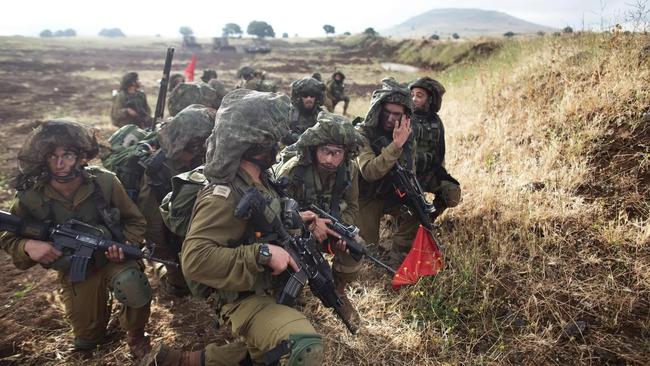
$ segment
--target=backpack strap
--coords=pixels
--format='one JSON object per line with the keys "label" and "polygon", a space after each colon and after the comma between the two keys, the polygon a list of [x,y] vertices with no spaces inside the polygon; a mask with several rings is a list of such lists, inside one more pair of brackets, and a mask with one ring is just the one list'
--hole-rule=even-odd
{"label": "backpack strap", "polygon": [[94,190],[91,196],[94,202],[100,217],[106,226],[110,231],[113,239],[119,242],[125,242],[125,237],[123,233],[121,225],[119,221],[119,215],[111,214],[112,209],[108,203],[112,194],[112,175],[106,173],[106,178],[99,178],[93,179]]}

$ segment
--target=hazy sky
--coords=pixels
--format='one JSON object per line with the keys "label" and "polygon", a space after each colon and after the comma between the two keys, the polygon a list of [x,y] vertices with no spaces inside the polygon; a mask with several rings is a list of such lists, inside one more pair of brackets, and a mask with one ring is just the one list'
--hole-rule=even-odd
{"label": "hazy sky", "polygon": [[[448,1],[431,1],[417,0],[396,2],[383,0],[365,1],[343,0],[307,1],[257,0],[193,0],[185,1],[89,0],[18,0],[4,2],[0,6],[4,15],[0,25],[0,35],[37,35],[43,29],[55,30],[73,28],[80,35],[95,35],[103,28],[119,27],[126,35],[150,35],[177,36],[179,27],[183,25],[190,26],[198,37],[219,36],[225,23],[232,22],[239,24],[244,32],[249,22],[253,20],[262,20],[272,25],[278,37],[284,32],[303,36],[323,36],[322,24],[334,25],[337,33],[362,31],[367,27],[373,27],[379,31],[402,22],[411,17],[435,8],[474,8],[502,11],[528,21],[559,28],[569,25],[580,30],[584,23],[587,28],[599,28],[601,17],[608,23],[621,21],[624,13],[636,0],[612,0],[608,1],[590,0],[537,0],[531,1],[509,0],[475,1],[466,0]],[[606,4],[602,12],[601,4]]]}

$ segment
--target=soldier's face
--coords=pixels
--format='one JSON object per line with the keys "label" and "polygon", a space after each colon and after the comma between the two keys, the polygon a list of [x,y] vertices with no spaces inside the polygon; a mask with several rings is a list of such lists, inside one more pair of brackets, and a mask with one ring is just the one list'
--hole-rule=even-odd
{"label": "soldier's face", "polygon": [[314,96],[302,96],[301,98],[303,106],[306,110],[310,110],[314,108],[315,104],[316,97]]}
{"label": "soldier's face", "polygon": [[78,161],[78,157],[76,153],[70,150],[66,149],[62,147],[57,147],[51,154],[46,157],[46,161],[49,172],[53,175],[61,177],[64,177],[71,173],[75,167]]}
{"label": "soldier's face", "polygon": [[392,131],[394,128],[397,122],[401,120],[403,115],[405,111],[403,106],[401,104],[391,103],[387,103],[382,106],[381,116],[380,114],[383,129],[386,131]]}
{"label": "soldier's face", "polygon": [[345,150],[343,146],[339,145],[327,144],[318,147],[316,151],[317,162],[320,169],[325,171],[330,172],[336,171],[343,161],[345,157]]}
{"label": "soldier's face", "polygon": [[429,97],[428,93],[425,89],[417,87],[413,87],[411,90],[411,95],[414,106],[416,110],[423,111],[428,111],[429,103]]}

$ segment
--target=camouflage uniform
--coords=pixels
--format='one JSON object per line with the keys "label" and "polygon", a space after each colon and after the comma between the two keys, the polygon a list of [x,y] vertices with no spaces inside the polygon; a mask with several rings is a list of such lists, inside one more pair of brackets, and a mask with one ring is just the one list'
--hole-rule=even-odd
{"label": "camouflage uniform", "polygon": [[[283,144],[288,145],[295,143],[303,132],[316,124],[316,120],[324,100],[325,88],[324,84],[312,78],[305,78],[294,81],[291,85],[292,89],[291,97],[293,106],[290,121],[290,134],[283,139]],[[307,96],[315,96],[315,102],[313,108],[307,109],[303,106],[302,97]]]}
{"label": "camouflage uniform", "polygon": [[191,105],[196,104],[215,109],[219,108],[222,99],[225,94],[225,87],[218,92],[205,82],[197,82],[195,83],[183,83],[178,85],[170,94],[168,98],[168,108],[170,116],[174,116],[187,107]]}
{"label": "camouflage uniform", "polygon": [[[330,80],[327,84],[327,91],[326,96],[331,102],[331,106],[327,105],[326,106],[330,112],[334,112],[335,107],[340,101],[344,101],[343,114],[347,114],[347,109],[349,105],[350,99],[345,93],[345,86],[344,84],[345,76],[342,72],[336,71],[332,76]],[[335,79],[337,75],[341,76],[341,81]]]}
{"label": "camouflage uniform", "polygon": [[[127,89],[132,82],[137,81],[137,73],[127,73],[123,78],[118,94],[113,98],[113,102],[111,110],[111,120],[114,126],[121,127],[128,124],[134,124],[144,128],[150,126],[152,122],[151,110],[147,102],[146,96],[143,91],[137,90],[133,93],[129,93]],[[127,107],[134,110],[139,114],[136,116],[131,116],[127,111]]]}
{"label": "camouflage uniform", "polygon": [[234,210],[244,191],[250,187],[255,187],[270,199],[270,209],[279,215],[280,205],[278,193],[268,184],[263,173],[264,184],[256,183],[239,165],[241,157],[254,151],[270,151],[288,131],[289,99],[283,95],[245,90],[236,90],[226,96],[218,113],[215,128],[208,141],[205,172],[210,184],[198,194],[192,221],[182,248],[181,260],[185,277],[210,287],[221,323],[230,325],[233,333],[240,341],[219,347],[215,344],[208,345],[205,350],[205,365],[238,365],[248,356],[258,365],[266,353],[285,341],[292,342],[288,365],[320,365],[322,361],[322,340],[302,313],[290,307],[278,304],[270,294],[272,289],[271,276],[256,260],[261,245],[255,241],[255,231],[269,232],[269,228],[259,223],[234,217]]}
{"label": "camouflage uniform", "polygon": [[[78,152],[78,159],[93,159],[99,150],[95,136],[83,125],[67,120],[49,120],[33,131],[20,151],[18,157],[20,174],[18,180],[16,198],[11,208],[11,213],[28,220],[61,224],[72,218],[97,227],[104,233],[105,238],[121,241],[125,239],[133,243],[140,243],[145,230],[145,220],[113,174],[97,167],[78,167],[73,179],[78,173],[84,181],[71,197],[65,197],[49,183],[51,178],[44,159],[58,147],[70,148]],[[66,316],[72,327],[75,347],[79,349],[92,349],[102,341],[111,312],[109,291],[115,291],[115,297],[124,303],[119,315],[120,326],[129,332],[129,337],[136,333],[144,338],[144,327],[148,320],[151,291],[140,263],[130,260],[119,263],[109,262],[103,252],[95,252],[88,269],[87,277],[84,282],[71,285],[69,275],[69,252],[49,266],[58,270]],[[1,236],[1,246],[12,258],[17,268],[26,270],[36,264],[24,251],[28,239],[6,232]],[[137,292],[133,297],[123,298],[117,294],[126,289],[125,282]]]}
{"label": "camouflage uniform", "polygon": [[429,96],[429,105],[426,111],[415,110],[411,121],[414,135],[417,142],[416,165],[419,181],[424,190],[435,194],[434,205],[436,210],[434,219],[442,213],[447,207],[454,207],[460,202],[461,192],[459,182],[448,174],[444,166],[445,150],[444,125],[437,113],[441,107],[442,97],[446,91],[439,82],[428,77],[418,79],[409,85],[409,90],[417,87],[426,90]]}
{"label": "camouflage uniform", "polygon": [[382,88],[373,92],[370,108],[363,122],[357,126],[365,141],[360,153],[356,160],[362,177],[359,183],[360,196],[359,201],[359,209],[363,214],[358,216],[357,225],[360,229],[360,235],[367,241],[371,243],[378,243],[380,220],[384,214],[389,214],[397,219],[397,230],[393,236],[393,250],[403,252],[409,249],[418,227],[417,219],[413,216],[401,212],[399,203],[386,176],[398,160],[405,167],[411,167],[415,170],[415,143],[412,133],[401,149],[392,142],[392,131],[384,131],[380,117],[384,103],[393,103],[403,105],[407,114],[411,115],[412,105],[409,92],[397,84],[394,79],[383,79]]}
{"label": "camouflage uniform", "polygon": [[[147,228],[145,236],[148,242],[154,242],[157,246],[157,253],[162,258],[176,261],[181,242],[168,231],[165,226],[159,210],[160,203],[167,193],[172,190],[171,183],[172,177],[180,173],[194,168],[203,163],[204,155],[204,144],[214,125],[215,110],[199,105],[191,105],[179,113],[157,132],[160,145],[160,150],[149,158],[149,163],[141,180],[137,204],[147,221]],[[173,266],[166,266],[165,287],[171,294],[180,295],[187,293],[187,286],[180,269]],[[194,160],[188,164],[180,158],[184,152],[191,152],[194,156]]]}

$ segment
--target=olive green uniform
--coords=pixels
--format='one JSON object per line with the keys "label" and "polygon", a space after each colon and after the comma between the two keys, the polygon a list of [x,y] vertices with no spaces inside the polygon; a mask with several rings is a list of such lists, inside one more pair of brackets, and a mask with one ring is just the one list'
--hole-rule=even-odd
{"label": "olive green uniform", "polygon": [[330,112],[334,112],[334,110],[337,104],[342,101],[344,102],[344,113],[346,113],[349,105],[350,99],[345,93],[345,87],[343,79],[339,81],[334,78],[335,73],[327,84],[326,97],[330,102],[330,104],[325,106],[327,106]]}
{"label": "olive green uniform", "polygon": [[[146,227],[145,220],[113,174],[98,168],[86,168],[87,177],[77,191],[70,197],[63,196],[46,183],[38,183],[31,188],[17,193],[16,199],[11,209],[11,213],[25,219],[43,222],[49,220],[56,224],[61,224],[69,219],[74,218],[91,225],[101,227],[105,225],[97,209],[97,203],[92,194],[99,185],[109,205],[119,210],[124,235],[131,243],[140,243]],[[140,264],[132,260],[119,263],[108,262],[103,253],[96,252],[89,266],[86,281],[71,285],[68,272],[59,272],[59,280],[62,287],[66,316],[72,325],[76,345],[82,347],[98,343],[104,335],[111,312],[109,293],[116,275],[128,268],[136,268],[141,271]],[[1,247],[10,254],[16,267],[20,269],[27,269],[36,264],[25,252],[25,244],[29,240],[7,232],[1,236]],[[148,320],[150,308],[148,303],[144,306],[137,308],[126,306],[122,307],[119,317],[121,327],[126,330],[134,330],[143,328]],[[110,238],[109,229],[103,228],[106,237]]]}
{"label": "olive green uniform", "polygon": [[[240,169],[234,181],[227,185],[210,185],[203,189],[197,198],[192,221],[182,248],[181,257],[182,268],[186,278],[203,284],[213,289],[220,321],[231,326],[233,334],[243,340],[241,353],[237,354],[243,356],[248,352],[253,362],[261,362],[263,354],[274,348],[281,342],[296,334],[310,334],[320,338],[310,323],[302,313],[290,307],[277,304],[272,295],[272,276],[255,260],[261,244],[254,243],[255,232],[250,230],[253,223],[234,217],[234,211],[243,191],[252,186],[273,199],[270,207],[277,214],[281,213],[277,192],[263,184],[255,183],[247,173]],[[209,344],[205,351],[205,365],[237,364],[242,359],[224,361],[226,347]]]}
{"label": "olive green uniform", "polygon": [[[146,96],[141,90],[131,94],[121,90],[114,98],[111,110],[111,120],[114,126],[121,127],[128,124],[134,124],[143,127],[147,127],[152,123],[151,110],[146,100]],[[131,116],[127,111],[127,106],[128,106],[138,112],[138,116]]]}

